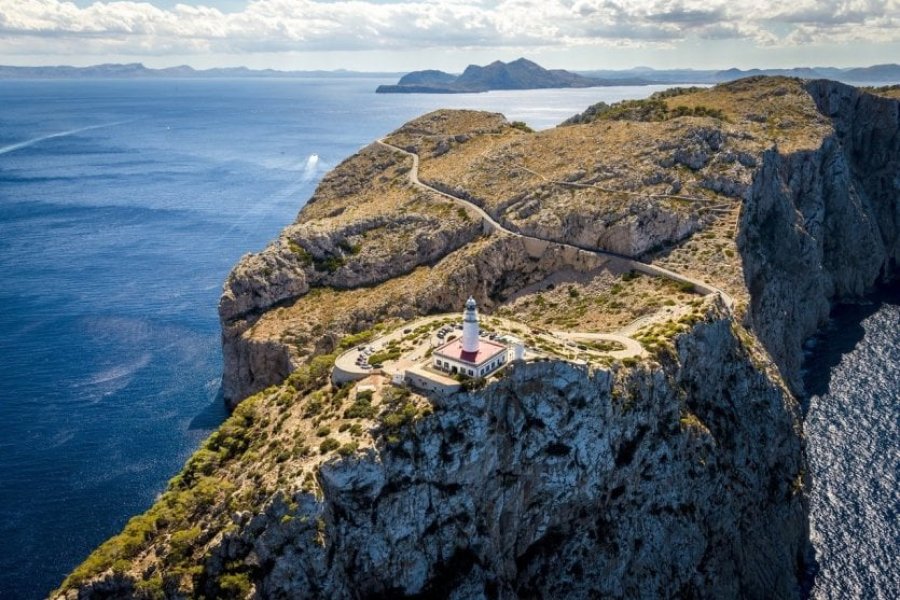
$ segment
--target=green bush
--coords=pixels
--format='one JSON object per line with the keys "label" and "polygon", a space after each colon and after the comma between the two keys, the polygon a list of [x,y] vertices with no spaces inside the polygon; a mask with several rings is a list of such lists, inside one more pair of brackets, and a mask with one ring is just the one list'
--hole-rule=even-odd
{"label": "green bush", "polygon": [[324,384],[337,356],[336,354],[328,354],[315,357],[307,364],[302,365],[289,375],[286,382],[294,389],[299,392],[308,392],[320,387]]}
{"label": "green bush", "polygon": [[194,543],[201,534],[200,527],[192,527],[192,528],[174,532],[169,539],[170,552],[166,560],[171,564],[177,564],[185,560],[189,556],[190,550]]}
{"label": "green bush", "polygon": [[359,444],[356,442],[350,442],[343,445],[337,449],[338,454],[344,457],[349,456],[353,454],[358,450]]}
{"label": "green bush", "polygon": [[344,418],[371,418],[375,416],[376,410],[371,403],[372,394],[371,392],[367,394],[363,393],[358,393],[354,403],[344,412]]}
{"label": "green bush", "polygon": [[335,450],[341,446],[340,442],[334,438],[328,437],[320,444],[319,448],[321,454],[325,454],[333,450]]}
{"label": "green bush", "polygon": [[293,240],[288,241],[288,246],[292,253],[298,256],[299,259],[302,264],[307,265],[311,264],[313,262],[313,258],[311,254],[301,246]]}
{"label": "green bush", "polygon": [[313,265],[316,271],[334,273],[347,263],[344,257],[335,255],[331,255],[321,259],[313,259]]}
{"label": "green bush", "polygon": [[372,329],[368,329],[354,334],[349,335],[342,338],[339,344],[339,348],[343,350],[347,350],[354,347],[369,342],[374,336],[376,332]]}
{"label": "green bush", "polygon": [[399,359],[403,352],[400,349],[395,347],[394,349],[386,350],[374,353],[369,357],[368,361],[370,365],[381,364],[385,362]]}

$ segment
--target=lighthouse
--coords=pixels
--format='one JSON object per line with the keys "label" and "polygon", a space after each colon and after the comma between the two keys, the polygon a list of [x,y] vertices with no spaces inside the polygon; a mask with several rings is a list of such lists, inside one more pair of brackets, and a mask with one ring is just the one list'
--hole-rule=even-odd
{"label": "lighthouse", "polygon": [[463,315],[463,330],[461,338],[454,339],[433,350],[432,366],[437,370],[472,377],[486,377],[504,365],[508,359],[508,351],[507,346],[488,339],[480,339],[479,320],[476,301],[471,296],[466,303]]}
{"label": "lighthouse", "polygon": [[466,303],[463,318],[462,347],[463,352],[476,353],[479,349],[479,340],[480,336],[478,315],[476,301],[470,296]]}

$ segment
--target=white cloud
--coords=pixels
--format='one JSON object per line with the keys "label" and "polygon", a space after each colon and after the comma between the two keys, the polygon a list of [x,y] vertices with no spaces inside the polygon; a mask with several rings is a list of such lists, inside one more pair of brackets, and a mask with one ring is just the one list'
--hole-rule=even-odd
{"label": "white cloud", "polygon": [[470,0],[380,3],[363,0],[254,0],[237,12],[223,12],[211,6],[178,5],[164,10],[148,2],[117,1],[97,2],[83,8],[62,0],[0,0],[0,52],[17,53],[64,54],[76,48],[80,54],[146,55],[377,50],[409,50],[431,48],[561,48],[601,46],[668,47],[688,39],[741,39],[760,46],[858,42],[900,42],[900,0],[763,0],[741,3],[712,0],[504,0],[493,2]]}

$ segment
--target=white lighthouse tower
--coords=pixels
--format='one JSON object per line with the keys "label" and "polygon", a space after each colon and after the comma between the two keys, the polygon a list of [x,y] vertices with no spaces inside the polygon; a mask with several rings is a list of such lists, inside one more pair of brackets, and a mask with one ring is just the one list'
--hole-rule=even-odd
{"label": "white lighthouse tower", "polygon": [[472,296],[466,302],[463,321],[462,346],[462,351],[467,353],[479,351],[479,339],[480,335],[479,326],[479,321],[476,302]]}

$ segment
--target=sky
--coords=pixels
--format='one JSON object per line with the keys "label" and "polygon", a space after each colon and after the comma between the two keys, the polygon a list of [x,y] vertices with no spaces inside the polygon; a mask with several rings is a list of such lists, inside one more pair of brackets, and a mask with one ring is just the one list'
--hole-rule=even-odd
{"label": "sky", "polygon": [[186,64],[198,68],[241,66],[289,70],[336,69],[397,72],[428,68],[459,72],[468,65],[526,57],[547,67],[579,70],[639,67],[720,69],[732,67],[861,66],[900,61],[900,0],[561,0],[188,0],[104,1],[82,0],[0,0],[0,65],[88,65],[112,62],[141,62],[153,68]]}

